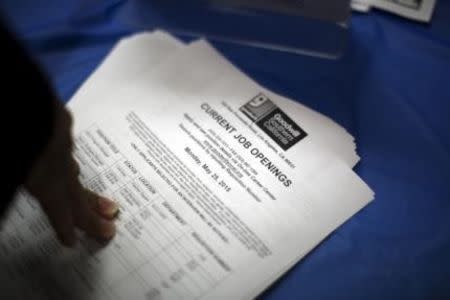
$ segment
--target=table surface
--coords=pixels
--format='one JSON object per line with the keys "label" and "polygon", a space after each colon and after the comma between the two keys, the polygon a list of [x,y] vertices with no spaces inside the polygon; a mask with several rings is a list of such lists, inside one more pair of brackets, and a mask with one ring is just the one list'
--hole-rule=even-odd
{"label": "table surface", "polygon": [[[362,160],[356,168],[357,173],[376,191],[376,200],[333,233],[311,253],[262,295],[263,299],[450,299],[450,1],[440,0],[431,25],[415,23],[381,12],[374,12],[368,15],[352,15],[348,49],[340,60],[332,61],[222,43],[213,43],[221,52],[246,73],[268,88],[299,101],[327,115],[348,129],[356,138]],[[66,102],[120,38],[141,29],[140,22],[148,29],[160,25],[140,19],[138,6],[143,4],[143,0],[129,1],[47,0],[43,1],[21,0],[3,0],[0,9],[8,18],[17,33],[47,72],[57,92]]]}

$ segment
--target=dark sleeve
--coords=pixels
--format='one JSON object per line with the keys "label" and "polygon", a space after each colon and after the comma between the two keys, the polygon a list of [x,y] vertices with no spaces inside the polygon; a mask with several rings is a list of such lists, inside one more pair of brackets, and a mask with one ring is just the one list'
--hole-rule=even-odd
{"label": "dark sleeve", "polygon": [[46,145],[51,134],[54,116],[54,98],[51,88],[37,66],[30,58],[25,51],[4,25],[0,22],[0,40],[1,46],[0,63],[1,104],[0,129],[2,133],[1,138],[2,155],[1,159],[3,166],[1,171],[2,188],[0,202],[0,217],[12,199],[17,189],[25,180],[34,162]]}

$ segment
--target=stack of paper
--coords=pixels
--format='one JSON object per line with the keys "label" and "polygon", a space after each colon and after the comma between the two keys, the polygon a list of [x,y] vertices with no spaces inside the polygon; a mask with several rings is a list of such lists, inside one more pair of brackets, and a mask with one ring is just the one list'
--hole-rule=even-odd
{"label": "stack of paper", "polygon": [[352,0],[351,5],[352,9],[357,11],[364,12],[369,12],[372,7],[384,10],[398,15],[407,18],[418,21],[425,22],[430,22],[435,6],[436,0]]}
{"label": "stack of paper", "polygon": [[80,89],[69,103],[75,122],[76,150],[74,154],[80,165],[82,182],[90,188],[117,201],[121,207],[117,236],[105,248],[84,237],[75,249],[65,249],[58,244],[46,219],[31,197],[22,192],[10,213],[1,234],[2,268],[8,272],[1,280],[5,283],[1,294],[44,299],[223,299],[252,299],[301,259],[328,235],[373,199],[373,191],[351,170],[358,160],[354,138],[344,129],[328,118],[300,104],[269,91],[246,76],[220,55],[208,42],[201,40],[186,45],[162,31],[133,35],[121,41]]}

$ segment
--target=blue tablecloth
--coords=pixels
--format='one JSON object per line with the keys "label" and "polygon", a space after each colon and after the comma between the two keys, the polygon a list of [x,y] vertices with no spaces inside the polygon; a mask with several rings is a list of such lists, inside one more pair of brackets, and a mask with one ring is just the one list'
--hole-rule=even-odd
{"label": "blue tablecloth", "polygon": [[[440,0],[431,25],[418,24],[380,12],[352,17],[349,46],[343,58],[337,61],[331,61],[221,43],[215,43],[221,52],[248,74],[267,87],[295,99],[329,116],[347,128],[356,138],[362,160],[355,170],[376,192],[376,200],[335,232],[277,283],[261,296],[266,299],[450,299],[450,1]],[[0,6],[19,36],[46,70],[58,94],[66,102],[120,37],[141,29],[140,22],[150,29],[153,21],[140,19],[138,6],[144,1],[34,0],[3,0]]]}

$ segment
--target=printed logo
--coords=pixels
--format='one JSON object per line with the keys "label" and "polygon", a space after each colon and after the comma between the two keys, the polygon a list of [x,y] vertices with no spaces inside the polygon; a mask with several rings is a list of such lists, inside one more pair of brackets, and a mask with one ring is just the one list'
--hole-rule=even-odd
{"label": "printed logo", "polygon": [[307,133],[301,128],[281,110],[266,96],[264,94],[260,93],[239,109],[243,113],[262,130],[285,151],[307,136]]}

